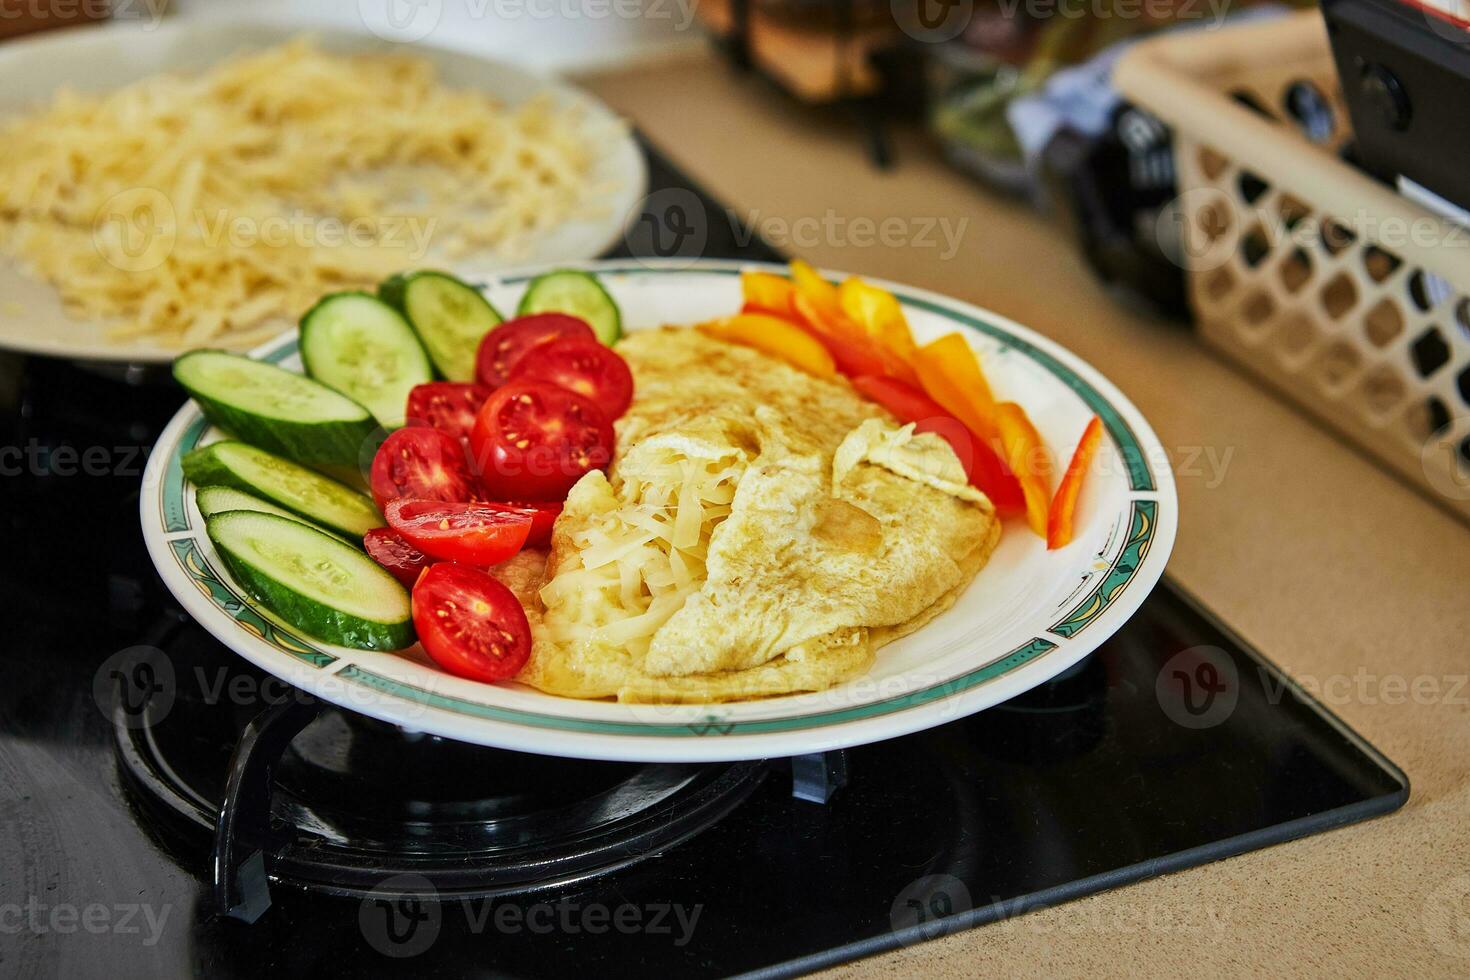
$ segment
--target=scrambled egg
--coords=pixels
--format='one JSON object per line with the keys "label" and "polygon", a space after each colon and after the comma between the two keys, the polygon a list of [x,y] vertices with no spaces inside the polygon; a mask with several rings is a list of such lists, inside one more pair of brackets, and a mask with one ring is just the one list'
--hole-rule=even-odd
{"label": "scrambled egg", "polygon": [[548,559],[528,555],[496,570],[527,606],[534,637],[532,657],[517,679],[548,692],[573,697],[649,701],[712,702],[821,690],[860,674],[871,665],[876,647],[916,628],[947,607],[985,563],[1000,533],[991,502],[967,483],[960,462],[942,438],[898,426],[841,380],[816,379],[766,355],[680,328],[634,333],[617,347],[634,372],[636,400],[618,426],[618,451],[608,473],[590,472],[572,489],[555,529]]}

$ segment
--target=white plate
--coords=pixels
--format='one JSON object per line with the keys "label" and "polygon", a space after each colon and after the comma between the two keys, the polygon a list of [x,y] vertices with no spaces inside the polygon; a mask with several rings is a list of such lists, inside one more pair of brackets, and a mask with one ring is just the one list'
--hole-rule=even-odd
{"label": "white plate", "polygon": [[[398,45],[365,32],[211,20],[157,25],[119,21],[0,44],[0,119],[47,101],[63,85],[82,92],[105,92],[160,72],[199,72],[234,54],[276,45],[302,33],[311,33],[326,50],[349,52],[394,50],[407,52],[433,63],[442,82],[451,87],[477,89],[513,105],[545,92],[560,104],[583,106],[589,134],[620,129],[617,117],[604,104],[581,91],[514,67],[467,54],[421,44]],[[64,309],[57,291],[48,283],[25,275],[11,258],[0,254],[0,349],[79,359],[139,363],[167,363],[181,351],[150,341],[116,341],[105,337],[106,323],[76,319]],[[622,131],[599,160],[588,184],[610,189],[588,202],[590,218],[567,222],[525,243],[525,251],[500,266],[574,262],[594,258],[619,240],[646,192],[646,168],[643,155],[629,133]],[[496,260],[480,257],[470,266],[430,255],[422,265],[435,265],[463,273],[496,268]],[[281,330],[291,330],[295,324],[282,319]]]}
{"label": "white plate", "polygon": [[[260,667],[325,699],[399,725],[471,742],[530,752],[598,759],[662,761],[711,761],[805,754],[883,739],[940,724],[1002,702],[1052,677],[1092,651],[1137,609],[1163,572],[1175,536],[1178,506],[1166,454],[1144,418],[1105,378],[1074,355],[1034,332],[981,309],[897,284],[885,284],[900,298],[920,342],[958,329],[979,352],[998,397],[1022,402],[1049,446],[1066,460],[1092,414],[1101,415],[1108,433],[1080,497],[1076,541],[1052,553],[1020,523],[1008,523],[994,556],[952,608],[912,635],[883,648],[868,675],[825,692],[721,705],[633,705],[559,698],[519,685],[489,685],[453,677],[434,668],[416,647],[407,655],[329,647],[271,621],[229,577],[207,537],[179,463],[182,453],[218,437],[191,403],[179,411],[154,448],[145,476],[140,515],[149,552],[168,586],[193,616],[225,644]],[[628,330],[697,321],[728,313],[740,304],[739,263],[703,262],[687,267],[666,263],[623,261],[590,264],[618,301]],[[531,271],[494,280],[489,297],[502,308],[512,308]],[[282,338],[259,350],[260,357],[297,368],[295,338]]]}

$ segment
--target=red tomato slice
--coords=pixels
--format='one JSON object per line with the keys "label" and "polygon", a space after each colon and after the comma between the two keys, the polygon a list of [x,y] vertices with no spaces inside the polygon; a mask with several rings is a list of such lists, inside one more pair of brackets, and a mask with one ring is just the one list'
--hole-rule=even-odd
{"label": "red tomato slice", "polygon": [[912,386],[893,378],[862,375],[851,378],[851,382],[860,393],[883,406],[903,423],[915,423],[915,432],[934,432],[949,442],[965,469],[969,482],[987,495],[1000,513],[1008,515],[1025,512],[1025,498],[1018,479],[1004,461],[987,442],[979,438],[925,394]]}
{"label": "red tomato slice", "polygon": [[389,526],[412,545],[433,558],[475,565],[493,565],[520,552],[533,523],[529,515],[493,504],[401,498],[390,502],[384,512]]}
{"label": "red tomato slice", "polygon": [[498,389],[480,412],[471,435],[471,449],[486,492],[493,499],[524,501],[563,500],[571,486],[587,472],[606,467],[611,460],[614,443],[613,427],[596,404],[571,391],[547,384],[515,379]]}
{"label": "red tomato slice", "polygon": [[536,501],[534,502],[514,502],[492,503],[487,506],[501,507],[514,512],[524,513],[530,517],[532,522],[530,531],[524,547],[544,547],[549,545],[554,524],[563,509],[563,503],[552,501]]}
{"label": "red tomato slice", "polygon": [[531,631],[523,608],[511,590],[484,571],[448,562],[432,566],[418,581],[412,591],[412,614],[417,634],[429,656],[447,672],[476,681],[494,682],[514,676],[526,664],[531,648]]}
{"label": "red tomato slice", "polygon": [[364,547],[368,555],[407,587],[412,588],[421,573],[432,564],[432,560],[391,528],[381,527],[369,530],[364,536]]}
{"label": "red tomato slice", "polygon": [[511,371],[511,378],[550,383],[577,393],[598,405],[609,419],[616,419],[626,411],[632,400],[634,383],[626,362],[610,348],[595,340],[564,339],[540,345],[526,352]]}
{"label": "red tomato slice", "polygon": [[429,426],[457,439],[467,440],[478,411],[491,394],[491,390],[481,385],[451,382],[433,382],[418,385],[411,389],[407,400],[406,413],[407,424],[411,426]]}
{"label": "red tomato slice", "polygon": [[526,352],[541,344],[561,339],[582,339],[596,341],[596,337],[590,326],[579,318],[559,313],[542,313],[513,318],[498,325],[483,338],[477,351],[476,374],[479,383],[492,389],[497,388],[507,382],[513,368]]}
{"label": "red tomato slice", "polygon": [[391,433],[377,451],[370,470],[370,490],[380,509],[384,509],[390,501],[402,497],[447,501],[467,501],[476,499],[476,485],[462,443],[437,429],[425,427],[406,427]]}

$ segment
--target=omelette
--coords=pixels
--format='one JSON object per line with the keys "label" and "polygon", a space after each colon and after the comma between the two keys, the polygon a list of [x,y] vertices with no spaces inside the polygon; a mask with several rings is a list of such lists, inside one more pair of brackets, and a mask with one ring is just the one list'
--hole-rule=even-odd
{"label": "omelette", "polygon": [[758,351],[707,336],[694,328],[666,328],[632,333],[617,345],[635,376],[635,401],[617,425],[617,451],[607,471],[590,471],[571,489],[547,553],[526,552],[495,570],[524,603],[532,629],[532,652],[517,680],[551,694],[638,702],[719,702],[823,690],[866,672],[881,645],[918,628],[949,606],[985,564],[1001,533],[992,502],[967,482],[961,462],[942,438],[897,425],[883,409],[861,398],[843,378],[819,379]]}

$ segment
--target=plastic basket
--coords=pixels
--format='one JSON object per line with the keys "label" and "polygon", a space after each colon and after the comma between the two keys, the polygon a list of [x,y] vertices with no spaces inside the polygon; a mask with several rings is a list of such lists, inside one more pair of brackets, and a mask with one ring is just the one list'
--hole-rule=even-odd
{"label": "plastic basket", "polygon": [[1187,270],[1190,300],[1203,338],[1355,441],[1465,520],[1470,522],[1470,230],[1442,219],[1340,159],[1338,151],[1351,135],[1321,15],[1312,10],[1270,21],[1162,36],[1137,45],[1121,60],[1113,78],[1125,96],[1173,127],[1180,197],[1159,219],[1159,238]]}

